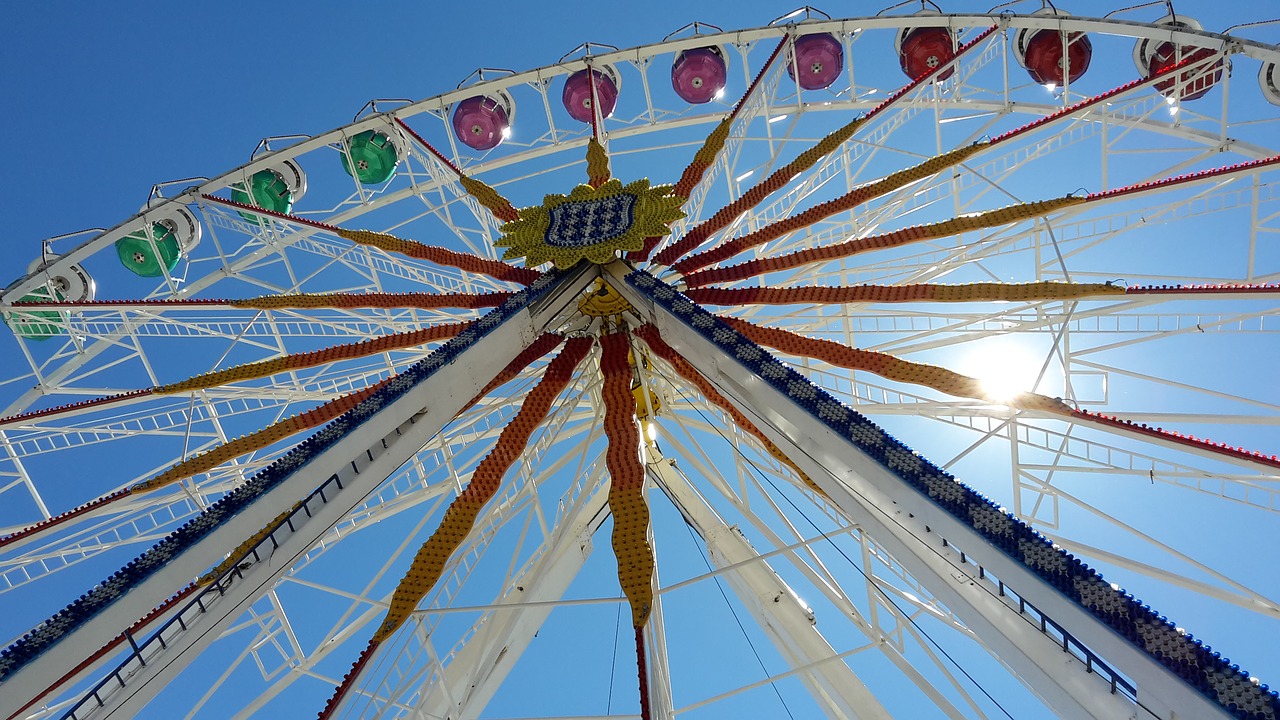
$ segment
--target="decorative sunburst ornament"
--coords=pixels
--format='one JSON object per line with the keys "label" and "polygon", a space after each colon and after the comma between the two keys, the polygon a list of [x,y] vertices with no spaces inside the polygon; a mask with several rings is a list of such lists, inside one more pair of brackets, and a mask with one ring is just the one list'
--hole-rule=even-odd
{"label": "decorative sunburst ornament", "polygon": [[519,218],[501,227],[503,236],[494,243],[497,247],[505,247],[504,260],[524,257],[526,266],[533,267],[551,260],[557,268],[568,269],[584,259],[596,264],[605,264],[613,260],[619,252],[642,250],[647,237],[660,237],[671,233],[669,225],[686,216],[680,209],[685,199],[671,194],[672,185],[651,186],[646,178],[625,185],[613,178],[597,187],[578,185],[568,195],[556,194],[547,195],[542,205],[519,209]]}

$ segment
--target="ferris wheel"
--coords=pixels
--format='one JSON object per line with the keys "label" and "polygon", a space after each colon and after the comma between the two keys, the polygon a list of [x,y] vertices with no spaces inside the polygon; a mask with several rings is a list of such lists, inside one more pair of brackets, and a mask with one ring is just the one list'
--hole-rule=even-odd
{"label": "ferris wheel", "polygon": [[1280,717],[1280,699],[1264,682],[1279,673],[1280,587],[1265,549],[1280,537],[1280,385],[1270,380],[1280,322],[1280,49],[1173,14],[1148,21],[1073,16],[1047,2],[1036,13],[947,14],[913,2],[867,18],[833,19],[809,7],[746,31],[694,23],[651,45],[624,50],[590,43],[534,71],[480,70],[452,90],[420,102],[372,101],[350,124],[320,135],[266,138],[250,163],[214,178],[157,185],[143,210],[111,229],[56,237],[0,297],[14,358],[0,416],[0,597],[7,648],[0,652],[0,717],[642,718],[707,717]]}

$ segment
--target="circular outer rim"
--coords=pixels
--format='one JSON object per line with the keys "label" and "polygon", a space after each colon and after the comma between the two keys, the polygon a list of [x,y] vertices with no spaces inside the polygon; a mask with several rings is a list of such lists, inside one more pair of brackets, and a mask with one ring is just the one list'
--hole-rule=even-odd
{"label": "circular outer rim", "polygon": [[[389,135],[402,160],[401,143],[406,142],[394,122],[426,113],[445,114],[453,103],[477,94],[492,94],[514,86],[551,81],[588,67],[607,67],[613,73],[612,62],[641,61],[653,56],[711,44],[724,45],[779,38],[802,27],[804,33],[829,32],[841,37],[868,30],[936,26],[955,30],[999,23],[1007,30],[1050,28],[1065,31],[1129,36],[1141,43],[1148,40],[1171,41],[1179,44],[1226,48],[1229,52],[1269,63],[1280,63],[1280,46],[1193,28],[1102,18],[985,14],[922,15],[865,17],[812,21],[783,26],[772,26],[687,37],[561,62],[471,85],[405,105],[388,112],[363,116],[355,121],[277,151],[264,154],[246,164],[204,182],[162,202],[185,205],[197,202],[201,194],[212,194],[257,171],[329,145],[339,146],[347,137],[371,128]],[[136,229],[140,223],[140,213],[62,254],[56,264],[79,263]],[[30,274],[10,284],[0,295],[0,302],[14,302],[45,281]],[[469,174],[478,175],[490,167],[502,167],[517,161],[519,156],[468,165]],[[1246,155],[1263,156],[1260,148],[1237,144],[1236,150]],[[643,126],[645,132],[663,128],[661,122]],[[576,147],[573,143],[561,143],[561,148]]]}
{"label": "circular outer rim", "polygon": [[[393,144],[396,148],[398,153],[401,146],[397,145],[397,140],[403,140],[403,136],[394,134],[395,126],[391,125],[389,129],[384,129],[380,131],[384,133],[393,141]],[[401,117],[407,117],[414,113],[409,113],[401,114],[397,112],[388,114],[380,117],[381,121],[386,121],[388,116]],[[296,152],[299,153],[303,151],[296,151],[292,148],[284,153]],[[163,203],[158,207],[167,207],[168,203]],[[186,211],[186,216],[190,218],[190,213]],[[279,154],[274,154],[270,157],[278,157]],[[244,166],[249,169],[253,164]],[[282,162],[290,162],[287,159]],[[357,123],[350,127],[352,127],[359,124]],[[368,127],[378,127],[376,125]],[[186,208],[181,209],[185,211]],[[954,30],[953,35],[954,38]]]}

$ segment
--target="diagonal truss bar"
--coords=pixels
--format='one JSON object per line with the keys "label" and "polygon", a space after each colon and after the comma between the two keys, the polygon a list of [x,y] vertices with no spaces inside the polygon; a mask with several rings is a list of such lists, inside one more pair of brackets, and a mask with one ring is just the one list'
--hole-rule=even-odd
{"label": "diagonal truss bar", "polygon": [[[1021,522],[926,460],[675,291],[648,274],[617,265],[610,268],[619,289],[641,316],[654,322],[666,340],[720,388],[743,411],[760,419],[762,429],[818,482],[844,514],[875,535],[912,574],[948,607],[1060,714],[1113,716],[1133,713],[1136,703],[1158,717],[1190,716],[1225,717],[1231,705],[1280,712],[1280,701],[1252,684],[1247,675],[1188,636]],[[1108,694],[1098,675],[1109,675],[1124,694]],[[1094,672],[1087,672],[1077,657],[1088,659]],[[1034,626],[1024,618],[1028,612],[1040,620]]]}
{"label": "diagonal truss bar", "polygon": [[6,717],[43,692],[50,678],[62,677],[83,659],[84,648],[102,647],[133,621],[165,600],[174,589],[223,559],[228,551],[303,498],[320,498],[304,508],[309,516],[297,516],[276,549],[276,562],[251,564],[252,580],[230,585],[236,601],[225,603],[226,613],[211,621],[215,627],[262,594],[299,556],[458,413],[523,348],[529,346],[594,277],[593,270],[581,267],[573,272],[548,274],[401,375],[383,389],[221,500],[0,654],[0,717]]}
{"label": "diagonal truss bar", "polygon": [[421,709],[426,717],[451,717],[468,720],[478,717],[552,612],[554,603],[562,598],[593,550],[592,538],[609,516],[606,510],[606,491],[602,488],[588,498],[559,524],[553,536],[546,541],[547,549],[526,572],[513,578],[493,606],[474,623],[474,633],[443,669],[438,680],[422,689]]}
{"label": "diagonal truss bar", "polygon": [[499,221],[509,222],[518,218],[517,210],[509,201],[490,186],[467,175],[401,119],[397,117],[395,121],[405,133],[456,175],[464,190],[495,216]]}
{"label": "diagonal truss bar", "polygon": [[231,208],[253,212],[289,222],[327,231],[356,243],[462,270],[468,272],[486,275],[495,279],[529,285],[539,276],[538,271],[510,265],[504,262],[436,246],[431,246],[379,232],[363,230],[351,230],[285,213],[280,213],[236,202],[204,193],[203,199]]}
{"label": "diagonal truss bar", "polygon": [[332,717],[351,689],[359,683],[368,662],[380,645],[400,629],[443,574],[447,561],[474,529],[476,519],[485,505],[496,495],[504,475],[520,457],[533,433],[548,415],[553,402],[568,385],[576,368],[591,348],[593,341],[585,336],[569,339],[562,351],[548,366],[541,380],[526,397],[515,417],[504,427],[493,449],[477,466],[467,486],[447,508],[439,526],[417,552],[406,574],[395,589],[386,615],[367,645],[319,714],[320,720]]}
{"label": "diagonal truss bar", "polygon": [[725,242],[679,261],[672,266],[677,273],[688,274],[779,238],[839,213],[852,210],[858,206],[953,167],[978,154],[1009,140],[1045,126],[1060,119],[1077,115],[1099,104],[1136,89],[1157,83],[1165,76],[1179,71],[1196,61],[1188,58],[1147,78],[1136,80],[1054,112],[1022,127],[1010,131],[989,140],[981,141],[937,155],[909,168],[891,174],[881,179],[860,186],[842,196],[743,236]]}
{"label": "diagonal truss bar", "polygon": [[891,716],[857,675],[842,661],[818,628],[810,611],[801,602],[798,595],[750,543],[739,528],[729,526],[665,458],[651,446],[646,466],[649,474],[703,541],[717,570],[722,571],[740,601],[791,667],[813,667],[813,672],[800,674],[800,679],[827,717],[860,720],[890,720]]}

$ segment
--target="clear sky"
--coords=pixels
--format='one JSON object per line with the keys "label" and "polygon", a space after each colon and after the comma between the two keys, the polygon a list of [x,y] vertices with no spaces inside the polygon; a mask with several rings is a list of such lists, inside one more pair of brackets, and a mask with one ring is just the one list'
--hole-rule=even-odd
{"label": "clear sky", "polygon": [[[655,42],[694,19],[729,29],[761,26],[793,10],[792,4],[729,0],[704,0],[695,5],[677,0],[621,3],[518,2],[373,4],[225,2],[193,5],[158,2],[11,4],[0,32],[0,127],[10,140],[0,176],[5,206],[11,209],[4,246],[21,259],[35,256],[39,240],[63,232],[112,224],[141,207],[152,184],[178,178],[214,175],[243,163],[263,136],[325,131],[346,122],[371,98],[423,98],[450,89],[480,66],[521,70],[551,64],[583,42],[604,43],[622,48]],[[1280,15],[1280,7],[1270,0],[1182,1],[1175,6],[1214,29]],[[871,15],[883,8],[879,3],[860,0],[817,7],[834,16]],[[1059,5],[1077,15],[1102,15],[1124,4],[1083,0]],[[1250,37],[1277,40],[1280,27],[1256,28]],[[952,3],[944,10],[982,12],[989,5]],[[1158,7],[1132,12],[1133,19],[1155,20]]]}
{"label": "clear sky", "polygon": [[[320,132],[345,124],[370,98],[424,98],[451,89],[479,66],[522,70],[552,64],[584,41],[626,47],[656,42],[689,21],[700,20],[727,29],[757,27],[793,10],[793,5],[745,0],[651,0],[623,3],[514,2],[270,3],[235,1],[215,3],[14,3],[6,7],[0,32],[0,136],[8,141],[0,171],[0,206],[7,214],[2,242],[8,259],[1,285],[19,276],[44,238],[85,228],[113,226],[142,206],[153,183],[198,176],[213,176],[246,162],[262,136]],[[1238,23],[1280,17],[1276,0],[1181,0],[1175,7],[1216,31]],[[834,16],[875,14],[883,6],[858,0],[819,7]],[[1063,1],[1058,6],[1080,16],[1099,16],[1117,7],[1117,2]],[[1280,23],[1242,33],[1269,42],[1280,41]],[[945,11],[984,12],[988,5],[948,2]],[[1148,7],[1125,17],[1151,21],[1163,13]],[[1026,2],[1017,9],[1034,9],[1038,2]]]}

